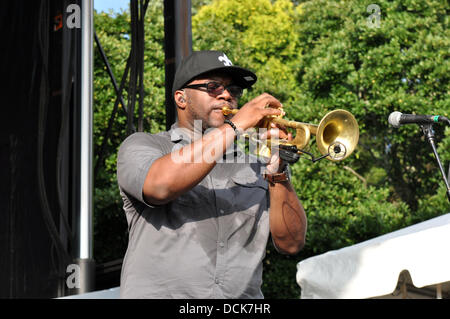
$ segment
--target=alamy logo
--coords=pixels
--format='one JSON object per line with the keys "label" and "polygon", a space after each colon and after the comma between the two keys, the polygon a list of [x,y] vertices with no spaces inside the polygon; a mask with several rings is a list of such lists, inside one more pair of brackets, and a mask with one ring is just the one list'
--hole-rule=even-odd
{"label": "alamy logo", "polygon": [[367,26],[370,28],[380,28],[381,11],[380,7],[376,4],[369,4],[371,5],[367,6],[366,10],[368,13],[372,13],[367,19]]}
{"label": "alamy logo", "polygon": [[69,264],[66,269],[66,273],[70,273],[69,274],[66,280],[66,284],[69,289],[77,288],[78,290],[80,287],[80,272],[81,270],[79,265],[75,264]]}
{"label": "alamy logo", "polygon": [[[66,24],[67,28],[72,29],[77,28],[77,29],[81,28],[81,9],[79,5],[75,4],[71,4],[67,6],[66,11],[67,14],[66,19]],[[54,21],[53,30],[57,31],[63,28],[63,15],[64,14],[60,13],[54,17]]]}
{"label": "alamy logo", "polygon": [[225,66],[232,66],[233,64],[229,58],[224,54],[222,55],[224,56],[219,56],[218,59],[219,61],[223,62]]}
{"label": "alamy logo", "polygon": [[81,28],[81,21],[80,12],[81,10],[79,5],[75,4],[70,4],[67,8],[66,12],[71,14],[68,15],[66,23],[67,23],[67,27],[70,29],[75,28]]}

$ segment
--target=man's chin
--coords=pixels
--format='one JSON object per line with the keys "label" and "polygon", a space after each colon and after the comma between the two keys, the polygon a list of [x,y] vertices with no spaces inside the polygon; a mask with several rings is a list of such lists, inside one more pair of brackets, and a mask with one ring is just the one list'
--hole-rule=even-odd
{"label": "man's chin", "polygon": [[215,128],[222,126],[224,123],[225,118],[223,114],[220,114],[220,116],[211,116],[207,124],[208,124],[208,127]]}

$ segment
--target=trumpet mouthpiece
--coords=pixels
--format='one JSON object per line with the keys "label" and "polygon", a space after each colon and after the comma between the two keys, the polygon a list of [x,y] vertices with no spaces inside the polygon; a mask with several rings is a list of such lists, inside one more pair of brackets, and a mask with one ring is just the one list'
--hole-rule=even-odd
{"label": "trumpet mouthpiece", "polygon": [[224,115],[236,114],[239,111],[236,109],[232,109],[227,106],[226,106],[222,108],[222,111]]}

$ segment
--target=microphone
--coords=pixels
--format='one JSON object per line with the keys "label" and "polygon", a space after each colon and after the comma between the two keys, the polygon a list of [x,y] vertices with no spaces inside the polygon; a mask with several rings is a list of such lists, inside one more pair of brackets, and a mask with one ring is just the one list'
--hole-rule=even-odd
{"label": "microphone", "polygon": [[388,120],[389,124],[398,129],[402,124],[431,124],[439,122],[445,122],[449,123],[449,119],[444,116],[434,115],[424,115],[404,114],[400,113],[402,112],[395,111],[390,114]]}

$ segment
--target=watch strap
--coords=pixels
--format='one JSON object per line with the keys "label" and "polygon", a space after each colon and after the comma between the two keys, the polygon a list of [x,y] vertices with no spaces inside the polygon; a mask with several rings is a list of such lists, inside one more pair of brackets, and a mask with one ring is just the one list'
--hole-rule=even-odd
{"label": "watch strap", "polygon": [[290,176],[288,167],[286,164],[286,166],[283,171],[284,172],[270,174],[264,173],[263,174],[263,178],[268,181],[271,185],[275,185],[273,184],[277,183],[289,181],[290,181]]}

